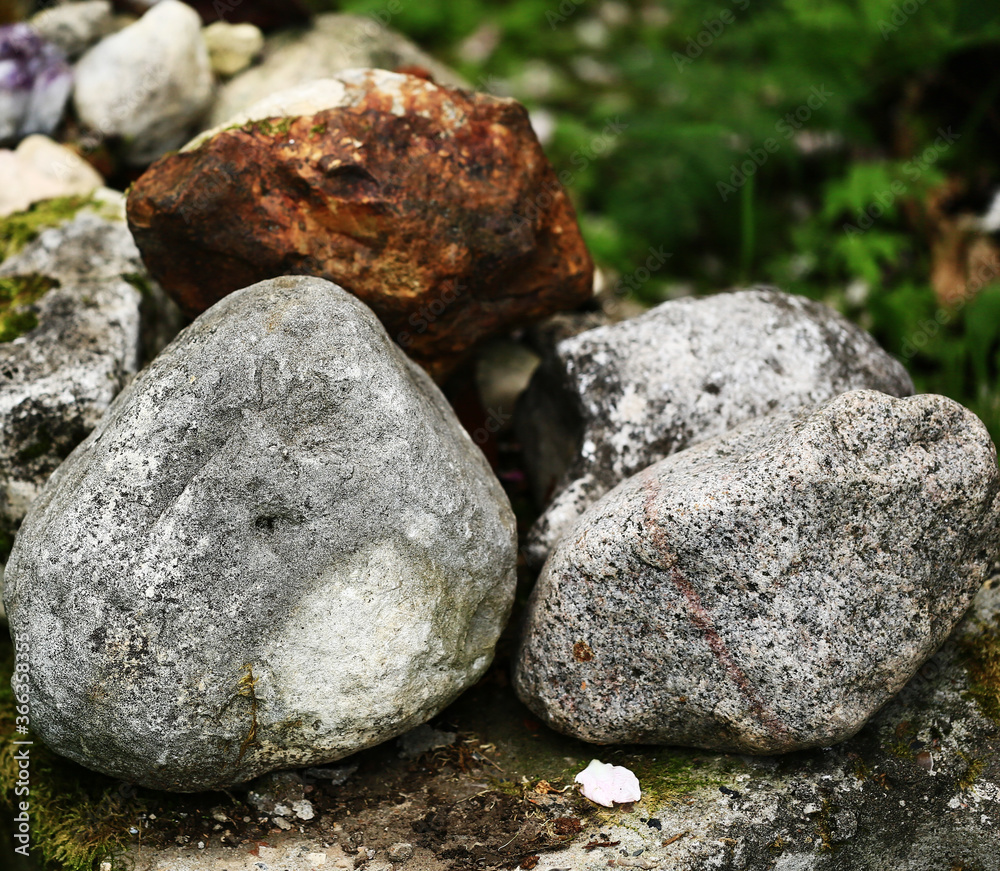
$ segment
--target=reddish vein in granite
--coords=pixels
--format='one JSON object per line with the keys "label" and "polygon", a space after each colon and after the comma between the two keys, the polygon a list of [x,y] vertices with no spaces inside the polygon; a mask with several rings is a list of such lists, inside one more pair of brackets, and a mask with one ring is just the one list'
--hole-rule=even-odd
{"label": "reddish vein in granite", "polygon": [[713,655],[739,690],[755,718],[775,736],[787,735],[788,729],[767,706],[747,676],[733,657],[724,641],[714,626],[710,613],[705,607],[698,592],[687,578],[676,567],[676,557],[670,549],[664,530],[657,520],[654,503],[657,487],[655,480],[647,473],[643,484],[646,494],[644,505],[644,528],[665,565],[653,567],[667,570],[675,586],[684,599],[689,619],[705,639]]}

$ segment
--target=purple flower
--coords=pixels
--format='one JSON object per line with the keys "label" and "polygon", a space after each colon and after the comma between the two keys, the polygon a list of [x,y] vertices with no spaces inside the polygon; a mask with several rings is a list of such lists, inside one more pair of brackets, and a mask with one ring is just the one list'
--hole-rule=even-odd
{"label": "purple flower", "polygon": [[60,122],[72,85],[72,71],[65,58],[56,46],[40,37],[29,24],[16,24],[0,27],[0,142],[14,141],[32,133],[51,134]]}

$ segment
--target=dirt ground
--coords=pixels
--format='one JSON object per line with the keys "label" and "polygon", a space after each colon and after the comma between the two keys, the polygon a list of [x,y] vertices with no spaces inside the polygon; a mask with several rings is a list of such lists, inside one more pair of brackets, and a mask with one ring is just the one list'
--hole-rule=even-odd
{"label": "dirt ground", "polygon": [[586,765],[596,749],[557,735],[538,723],[515,698],[506,678],[506,659],[497,663],[480,684],[413,736],[428,743],[454,742],[421,753],[398,739],[324,768],[271,774],[237,790],[180,797],[161,797],[140,820],[131,851],[137,870],[162,867],[167,858],[176,864],[195,847],[205,858],[196,867],[239,868],[246,859],[270,858],[267,868],[284,868],[289,864],[281,849],[291,838],[301,854],[303,844],[310,844],[303,867],[380,867],[379,857],[415,868],[478,869],[532,867],[534,856],[565,845],[600,826],[602,810],[578,795],[571,778]]}

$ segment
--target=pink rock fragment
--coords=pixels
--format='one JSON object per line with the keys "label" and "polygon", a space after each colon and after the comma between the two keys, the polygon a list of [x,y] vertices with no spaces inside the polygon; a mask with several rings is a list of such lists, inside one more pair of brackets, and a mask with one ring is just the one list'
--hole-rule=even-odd
{"label": "pink rock fragment", "polygon": [[601,762],[595,759],[575,777],[575,782],[581,784],[581,792],[584,797],[606,807],[612,807],[614,803],[627,803],[641,800],[641,789],[637,777],[627,768]]}

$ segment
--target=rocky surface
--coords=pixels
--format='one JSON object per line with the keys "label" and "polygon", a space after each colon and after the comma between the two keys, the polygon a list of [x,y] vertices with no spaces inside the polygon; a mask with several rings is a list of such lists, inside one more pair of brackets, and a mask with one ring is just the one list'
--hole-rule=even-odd
{"label": "rocky surface", "polygon": [[902,366],[878,347],[869,335],[825,306],[769,287],[667,302],[645,314],[619,324],[590,330],[562,340],[545,357],[518,409],[517,427],[536,498],[546,509],[533,528],[524,550],[530,562],[540,566],[561,534],[594,501],[624,479],[660,459],[759,415],[816,404],[848,390],[871,388],[895,395],[911,394],[913,385]]}
{"label": "rocky surface", "polygon": [[135,23],[104,39],[84,54],[75,67],[74,106],[81,122],[103,137],[121,138],[125,160],[134,164],[145,164],[185,142],[195,121],[205,112],[213,95],[213,81],[207,49],[201,36],[200,18],[191,8],[178,0],[161,0]]}
{"label": "rocky surface", "polygon": [[65,4],[50,6],[32,17],[30,23],[40,36],[48,40],[70,59],[75,59],[114,28],[112,3],[108,0],[84,0]]}
{"label": "rocky surface", "polygon": [[525,109],[512,100],[439,87],[420,78],[375,70],[357,70],[270,98],[234,120],[234,125],[198,138],[191,146],[154,164],[133,187],[128,199],[129,224],[151,273],[188,312],[197,313],[236,288],[279,274],[319,274],[351,290],[377,313],[396,342],[437,377],[447,374],[480,339],[588,299],[593,269],[571,205],[529,126]]}
{"label": "rocky surface", "polygon": [[554,549],[532,595],[516,665],[515,685],[522,700],[556,729],[596,743],[664,743],[751,753],[781,752],[831,745],[854,735],[944,641],[984,581],[1000,549],[1000,474],[988,432],[975,415],[945,397],[926,395],[898,399],[873,391],[854,391],[808,411],[770,415],[659,462],[623,482],[591,507]]}
{"label": "rocky surface", "polygon": [[249,67],[253,60],[259,56],[264,46],[264,37],[260,29],[252,24],[233,24],[219,20],[202,29],[202,36],[207,47],[213,72],[221,76],[230,77]]}
{"label": "rocky surface", "polygon": [[288,277],[265,282],[228,296],[184,331],[123,393],[98,428],[54,474],[21,528],[7,566],[5,600],[13,637],[31,644],[32,725],[47,744],[72,759],[136,783],[180,791],[225,787],[274,768],[325,763],[392,737],[428,719],[484,673],[512,603],[516,541],[510,503],[479,452],[427,375],[398,350],[363,303],[322,279]]}
{"label": "rocky surface", "polygon": [[25,137],[15,150],[0,149],[0,217],[23,211],[36,202],[57,197],[88,196],[104,184],[101,175],[76,153],[44,136],[38,134]]}
{"label": "rocky surface", "polygon": [[[1000,711],[994,702],[1000,689],[1000,589],[995,582],[978,594],[972,610],[945,645],[857,736],[828,750],[805,751],[780,757],[727,755],[666,747],[595,748],[560,736],[527,718],[498,677],[468,693],[440,718],[460,729],[463,739],[455,747],[427,754],[415,763],[398,759],[391,744],[357,755],[352,776],[337,783],[300,771],[299,789],[314,808],[314,817],[282,831],[276,814],[259,812],[249,793],[293,802],[302,796],[275,782],[255,782],[247,794],[207,794],[201,803],[167,810],[148,792],[139,797],[158,812],[142,817],[127,856],[139,871],[261,871],[261,866],[290,871],[355,868],[425,871],[530,866],[543,871],[624,868],[699,871],[710,868],[792,871],[919,871],[957,868],[998,871],[1000,838],[995,822],[1000,809]],[[578,797],[571,783],[596,752],[604,759],[636,772],[644,793],[641,802],[606,811]]]}
{"label": "rocky surface", "polygon": [[336,13],[328,13],[317,17],[307,30],[277,33],[267,39],[261,64],[237,76],[222,86],[206,121],[207,128],[224,124],[262,99],[294,87],[335,76],[344,71],[357,68],[375,68],[397,71],[425,70],[437,84],[464,88],[468,84],[456,73],[427,54],[411,41],[381,24],[375,17]]}
{"label": "rocky surface", "polygon": [[56,46],[44,39],[29,25],[21,23],[0,27],[0,143],[10,143],[32,133],[51,134],[59,124],[72,87],[73,73],[65,58]]}
{"label": "rocky surface", "polygon": [[124,221],[112,217],[107,208],[98,207],[99,214],[86,207],[65,224],[45,230],[21,252],[0,264],[0,562],[5,561],[14,531],[49,475],[98,423],[117,394],[137,370],[143,350],[143,327],[151,331],[164,315],[164,299],[140,291],[149,281]]}

